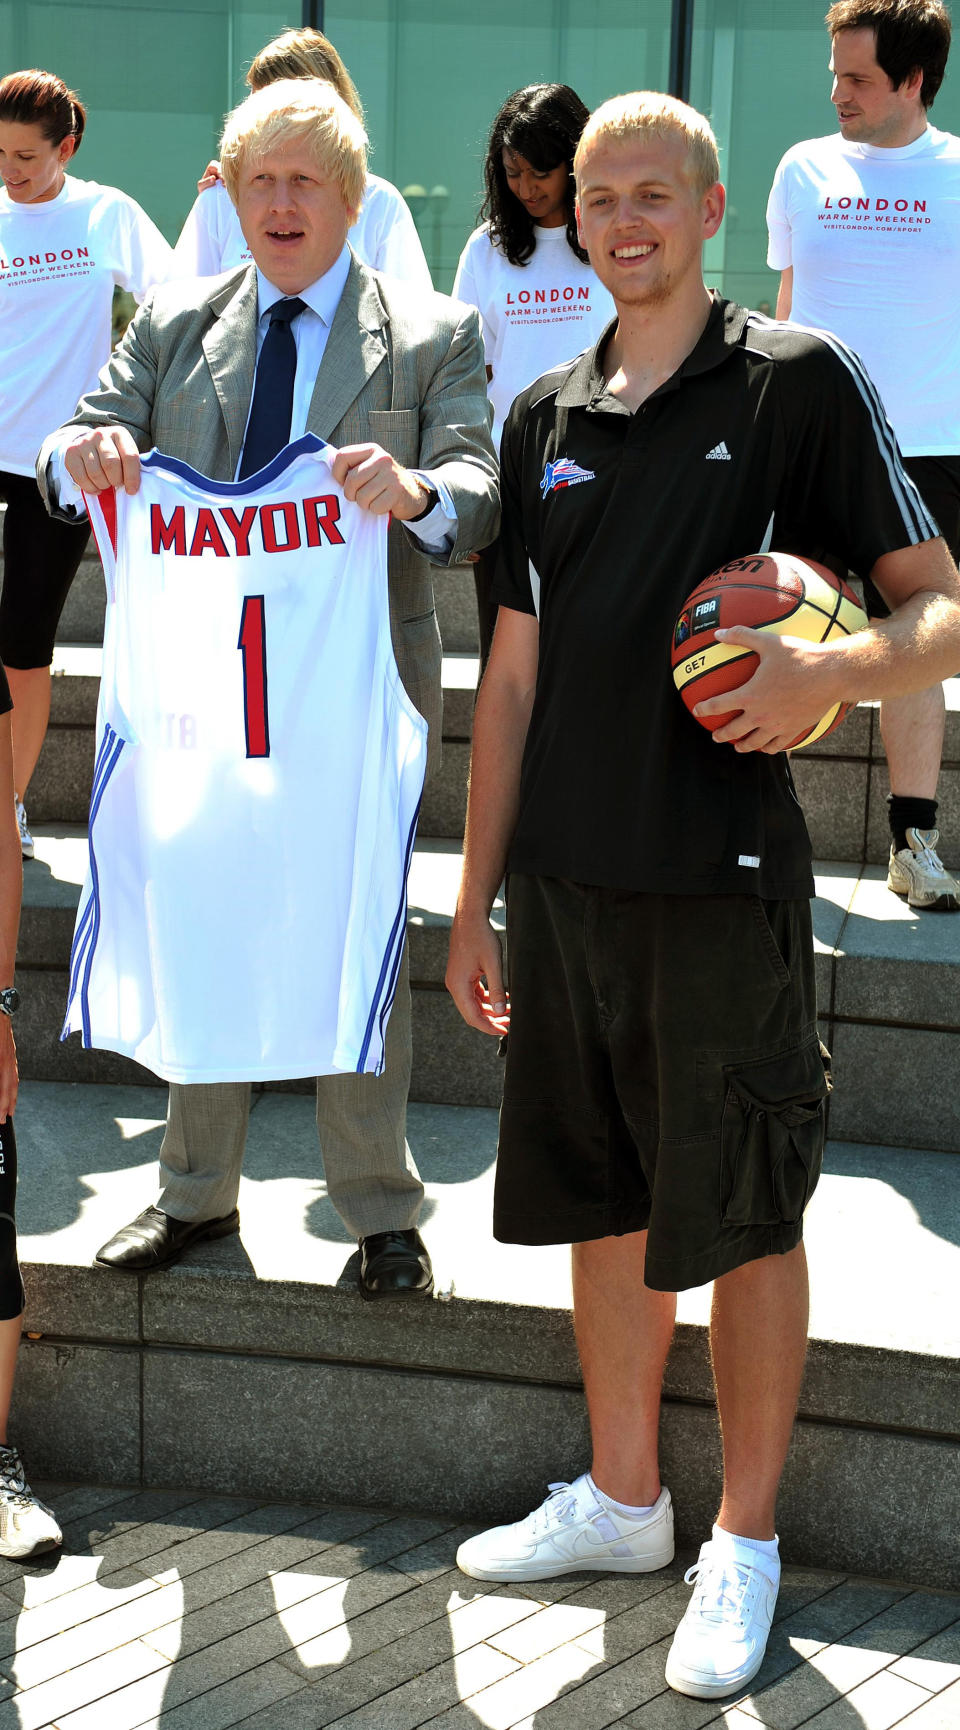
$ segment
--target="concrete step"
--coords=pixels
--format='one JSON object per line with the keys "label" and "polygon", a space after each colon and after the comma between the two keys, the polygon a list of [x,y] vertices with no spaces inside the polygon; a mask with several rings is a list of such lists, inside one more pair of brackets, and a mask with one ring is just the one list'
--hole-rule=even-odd
{"label": "concrete step", "polygon": [[[808,752],[794,753],[793,770],[816,856],[855,862],[884,863],[890,848],[885,804],[888,782],[876,704],[856,708],[836,733]],[[87,808],[93,752],[89,732],[95,720],[100,651],[63,642],[56,650],[50,731],[30,790],[30,820],[84,821]],[[466,786],[478,661],[475,653],[455,648],[444,653],[443,762],[426,788],[420,829],[426,834],[454,839],[462,837],[466,802]],[[949,868],[960,869],[960,678],[946,681],[947,720],[940,788],[941,853]],[[455,642],[465,641],[464,633],[449,626]],[[448,580],[455,591],[461,579],[455,572]]]}
{"label": "concrete step", "polygon": [[[811,749],[793,753],[792,770],[816,855],[881,864],[888,856],[890,843],[886,802],[889,780],[879,721],[879,704],[862,704],[849,715],[837,731]],[[945,680],[946,724],[940,781],[938,822],[942,838],[940,853],[950,870],[960,869],[960,677]]]}
{"label": "concrete step", "polygon": [[[16,1028],[21,1073],[37,1080],[140,1083],[157,1079],[131,1061],[104,1051],[84,1051],[77,1036],[61,1043],[59,1036],[67,997],[70,947],[87,857],[85,825],[37,825],[35,860],[26,862],[17,974],[24,1000]],[[414,1020],[414,1099],[484,1106],[498,1106],[502,1085],[502,1064],[497,1054],[497,1041],[481,1039],[464,1024],[443,986],[450,922],[459,884],[461,853],[454,842],[424,839],[417,843],[409,883],[409,928]],[[503,926],[503,902],[497,901],[494,921]]]}
{"label": "concrete step", "polygon": [[478,629],[476,593],[472,567],[458,567],[445,572],[437,571],[433,574],[438,620],[445,653],[465,652],[476,655],[478,651]]}
{"label": "concrete step", "polygon": [[[823,1036],[834,1054],[836,1085],[831,1104],[831,1132],[850,1141],[893,1140],[899,1145],[960,1152],[960,1124],[952,1081],[960,1061],[960,916],[916,915],[886,889],[884,868],[824,862],[818,865],[814,919],[818,995]],[[73,926],[86,864],[86,839],[83,825],[40,825],[36,831],[37,858],[26,864],[17,977],[25,996],[17,1031],[22,1073],[34,1079],[87,1081],[144,1080],[143,1071],[110,1053],[82,1051],[78,1038],[59,1043]],[[461,855],[456,841],[422,838],[415,849],[409,885],[409,936],[414,999],[414,1098],[430,1102],[497,1106],[503,1072],[495,1045],[466,1028],[443,988],[450,924],[459,883]],[[505,912],[498,901],[494,918],[502,926]]]}
{"label": "concrete step", "polygon": [[[28,808],[31,825],[57,821],[83,823],[88,813],[94,754],[94,734],[102,654],[99,647],[64,643],[55,650],[51,704],[51,724],[29,791]],[[425,790],[420,825],[423,834],[452,838],[462,837],[465,817],[467,773],[478,660],[473,654],[444,655],[442,675],[444,700],[442,761],[438,773],[432,774]]]}
{"label": "concrete step", "polygon": [[[435,572],[435,592],[442,639],[447,652],[476,654],[478,641],[475,588],[471,567],[459,567],[446,572]],[[71,589],[58,629],[58,642],[65,643],[102,643],[105,598],[102,571],[98,554],[92,540]]]}
{"label": "concrete step", "polygon": [[[286,1496],[400,1505],[484,1520],[515,1518],[541,1500],[546,1482],[576,1475],[588,1462],[585,1414],[570,1316],[567,1251],[496,1244],[489,1233],[496,1118],[492,1111],[413,1106],[408,1133],[428,1190],[422,1227],[435,1259],[437,1301],[362,1303],[355,1290],[356,1256],[324,1192],[309,1100],[275,1093],[255,1100],[240,1201],[242,1237],[196,1246],[176,1268],[142,1279],[91,1266],[97,1246],[152,1199],[164,1104],[163,1090],[27,1083],[17,1113],[23,1175],[18,1206],[31,1335],[21,1354],[13,1423],[36,1476],[136,1483],[190,1482],[200,1489]],[[960,1429],[960,1163],[941,1153],[834,1143],[806,1224],[812,1279],[811,1347],[779,1526],[788,1559],[946,1587],[960,1586],[960,1481],[955,1468]],[[683,1544],[698,1542],[716,1510],[719,1462],[706,1342],[709,1293],[705,1287],[682,1295],[662,1425],[665,1479],[674,1494]]]}
{"label": "concrete step", "polygon": [[[103,648],[96,644],[57,644],[52,668],[51,709],[51,726],[95,728]],[[442,670],[443,694],[443,736],[445,740],[469,743],[472,735],[474,702],[479,668],[479,658],[476,654],[444,653]]]}

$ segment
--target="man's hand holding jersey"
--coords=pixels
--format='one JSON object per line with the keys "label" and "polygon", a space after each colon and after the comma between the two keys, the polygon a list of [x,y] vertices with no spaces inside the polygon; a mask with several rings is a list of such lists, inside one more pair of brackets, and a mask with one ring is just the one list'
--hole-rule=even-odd
{"label": "man's hand holding jersey", "polygon": [[65,448],[63,459],[67,472],[76,485],[88,494],[97,494],[111,488],[121,488],[131,495],[138,491],[140,484],[140,452],[130,432],[120,424],[92,429],[82,433]]}
{"label": "man's hand holding jersey", "polygon": [[[347,498],[375,515],[389,514],[402,522],[418,518],[435,500],[434,493],[421,479],[402,466],[379,445],[371,443],[342,447],[330,469]],[[130,432],[119,424],[84,431],[67,446],[63,459],[69,476],[85,493],[96,494],[113,487],[135,495],[140,485],[140,452]]]}
{"label": "man's hand holding jersey", "polygon": [[346,498],[377,515],[389,514],[401,521],[409,521],[422,515],[437,498],[432,489],[417,476],[402,466],[383,448],[372,443],[341,447],[331,467],[332,476],[342,488]]}

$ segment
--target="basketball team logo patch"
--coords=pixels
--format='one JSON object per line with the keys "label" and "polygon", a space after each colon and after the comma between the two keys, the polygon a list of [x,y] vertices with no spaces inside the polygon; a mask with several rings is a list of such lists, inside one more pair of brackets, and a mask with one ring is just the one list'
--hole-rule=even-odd
{"label": "basketball team logo patch", "polygon": [[555,461],[546,463],[540,486],[542,498],[545,499],[549,492],[590,481],[595,478],[595,473],[577,464],[573,459],[562,457]]}

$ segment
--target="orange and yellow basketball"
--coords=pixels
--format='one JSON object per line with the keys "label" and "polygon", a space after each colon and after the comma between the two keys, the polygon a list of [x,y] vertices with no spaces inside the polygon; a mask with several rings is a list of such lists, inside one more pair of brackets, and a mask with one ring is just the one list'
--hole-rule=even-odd
{"label": "orange and yellow basketball", "polygon": [[[867,625],[867,618],[853,589],[841,578],[822,565],[786,553],[773,552],[736,558],[710,574],[690,595],[675,624],[671,654],[674,681],[688,709],[710,697],[730,692],[748,681],[758,663],[757,655],[745,647],[716,641],[715,630],[738,625],[821,643],[854,633]],[[792,742],[793,750],[823,738],[839,725],[851,705],[836,703],[818,723]],[[701,724],[713,732],[738,712],[734,704],[727,715],[702,720]]]}

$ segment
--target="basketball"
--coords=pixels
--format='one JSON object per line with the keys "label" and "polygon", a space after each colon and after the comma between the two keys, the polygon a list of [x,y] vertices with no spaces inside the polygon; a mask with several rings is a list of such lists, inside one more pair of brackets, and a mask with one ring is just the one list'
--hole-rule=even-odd
{"label": "basketball", "polygon": [[[852,587],[824,566],[786,553],[772,552],[736,558],[710,574],[690,595],[674,627],[671,659],[674,681],[689,711],[701,701],[732,691],[750,680],[759,658],[745,647],[716,641],[715,630],[740,625],[818,643],[853,634],[867,625],[867,618]],[[790,743],[789,749],[801,748],[825,737],[839,725],[852,705],[840,703],[833,706],[811,729]],[[739,712],[733,707],[728,714],[701,720],[700,724],[713,732]]]}

